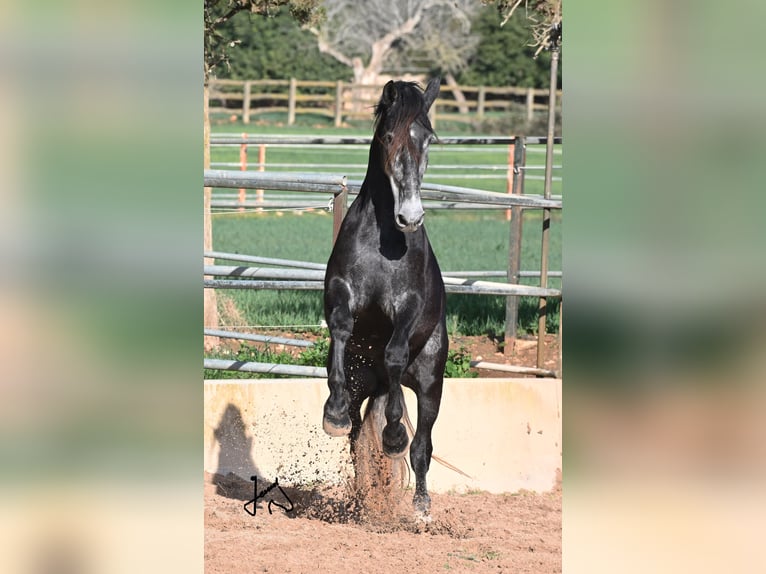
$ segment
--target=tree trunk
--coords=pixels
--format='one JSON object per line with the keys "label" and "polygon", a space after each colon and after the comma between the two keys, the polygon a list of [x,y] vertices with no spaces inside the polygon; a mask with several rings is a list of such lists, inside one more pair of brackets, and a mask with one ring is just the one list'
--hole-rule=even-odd
{"label": "tree trunk", "polygon": [[452,73],[447,73],[445,76],[445,83],[449,86],[458,105],[459,113],[465,115],[469,114],[469,109],[464,93],[458,88],[458,84]]}
{"label": "tree trunk", "polygon": [[352,93],[352,103],[351,110],[356,113],[360,113],[369,108],[369,102],[374,102],[378,95],[378,90],[368,87],[358,87],[361,86],[373,86],[378,83],[378,78],[381,70],[372,69],[370,65],[365,66],[361,58],[356,57],[352,59],[352,69],[354,77],[354,82],[357,86]]}
{"label": "tree trunk", "polygon": [[[203,169],[208,170],[210,166],[210,128],[209,105],[209,88],[206,80],[203,87]],[[212,251],[212,236],[211,203],[212,189],[204,186],[203,195],[203,250]],[[216,291],[212,289],[204,289],[204,297],[203,301],[204,309],[203,323],[205,328],[217,328],[219,324],[218,317]],[[204,350],[209,350],[220,344],[217,337],[204,337]],[[214,262],[212,258],[204,258],[204,265],[212,265]]]}

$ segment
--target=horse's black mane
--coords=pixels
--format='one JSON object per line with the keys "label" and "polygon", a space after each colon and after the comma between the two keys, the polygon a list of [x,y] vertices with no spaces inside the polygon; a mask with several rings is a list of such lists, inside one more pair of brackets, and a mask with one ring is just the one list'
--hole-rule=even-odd
{"label": "horse's black mane", "polygon": [[[374,121],[375,139],[382,143],[387,151],[385,161],[391,163],[403,146],[407,146],[410,153],[419,161],[420,151],[413,146],[409,131],[413,122],[417,122],[427,130],[430,134],[434,134],[424,103],[423,92],[416,82],[397,81],[393,85],[396,91],[392,102],[386,96],[386,90],[375,108]],[[386,146],[384,140],[387,133],[391,139]]]}

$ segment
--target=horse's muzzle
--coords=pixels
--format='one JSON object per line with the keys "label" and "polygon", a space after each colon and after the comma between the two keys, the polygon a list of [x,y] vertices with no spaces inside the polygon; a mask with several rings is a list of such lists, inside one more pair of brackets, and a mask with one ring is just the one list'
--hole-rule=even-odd
{"label": "horse's muzzle", "polygon": [[400,231],[407,233],[413,232],[420,228],[424,220],[425,214],[421,209],[421,212],[413,217],[408,217],[403,213],[399,213],[395,218],[395,224]]}

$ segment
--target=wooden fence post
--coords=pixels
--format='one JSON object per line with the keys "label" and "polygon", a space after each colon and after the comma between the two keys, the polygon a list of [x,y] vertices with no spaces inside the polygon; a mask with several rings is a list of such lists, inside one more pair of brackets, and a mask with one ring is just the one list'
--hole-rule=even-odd
{"label": "wooden fence post", "polygon": [[251,87],[252,81],[249,80],[244,82],[243,103],[243,111],[242,116],[244,124],[249,124],[250,118],[251,94]]}
{"label": "wooden fence post", "polygon": [[486,93],[485,86],[480,86],[478,91],[477,110],[477,120],[483,120],[484,116],[485,104],[485,95]]}
{"label": "wooden fence post", "polygon": [[[511,210],[509,247],[508,272],[507,278],[509,283],[516,285],[519,281],[519,276],[521,253],[522,225],[522,209],[518,206],[513,206]],[[525,137],[516,137],[514,143],[509,146],[509,158],[512,162],[511,169],[512,179],[510,192],[517,195],[523,194],[524,180],[524,169],[526,157]],[[507,359],[514,353],[518,318],[518,297],[510,296],[506,298],[506,310],[504,354]]]}
{"label": "wooden fence post", "polygon": [[290,78],[289,84],[288,103],[288,125],[294,125],[295,121],[296,103],[296,87],[297,87],[295,78]]}
{"label": "wooden fence post", "polygon": [[332,240],[334,245],[340,230],[341,225],[347,209],[348,189],[346,185],[346,179],[344,175],[340,191],[334,194],[333,201],[333,235]]}
{"label": "wooden fence post", "polygon": [[535,94],[534,88],[529,87],[531,88],[527,88],[526,99],[527,124],[533,122],[534,112],[534,92]]}
{"label": "wooden fence post", "polygon": [[335,127],[341,127],[342,123],[343,99],[343,81],[339,80],[336,82],[335,107],[335,112],[334,123]]}

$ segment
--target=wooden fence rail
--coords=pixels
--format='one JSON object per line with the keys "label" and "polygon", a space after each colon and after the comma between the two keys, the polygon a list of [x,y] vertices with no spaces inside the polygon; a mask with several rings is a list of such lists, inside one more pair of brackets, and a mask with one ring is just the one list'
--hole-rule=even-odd
{"label": "wooden fence rail", "polygon": [[[334,119],[334,125],[339,128],[346,119],[368,118],[382,90],[383,85],[364,85],[338,81],[304,81],[293,78],[289,80],[210,80],[210,114],[224,114],[241,116],[243,123],[248,124],[254,115],[272,112],[286,113],[288,125],[294,125],[296,115],[303,114],[323,115]],[[535,112],[545,112],[548,106],[549,90],[515,87],[471,86],[454,86],[442,85],[441,93],[431,109],[432,123],[436,123],[439,119],[469,122],[482,120],[493,111],[508,111],[515,108],[525,111],[527,121],[532,122]],[[556,101],[562,100],[560,90]]]}

